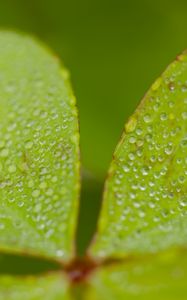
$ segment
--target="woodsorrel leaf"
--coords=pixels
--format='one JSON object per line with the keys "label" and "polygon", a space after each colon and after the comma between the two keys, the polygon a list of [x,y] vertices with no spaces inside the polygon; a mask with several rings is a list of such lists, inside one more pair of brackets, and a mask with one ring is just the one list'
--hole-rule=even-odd
{"label": "woodsorrel leaf", "polygon": [[174,246],[185,245],[187,241],[187,130],[187,55],[184,53],[176,59],[156,81],[147,93],[132,117],[127,122],[123,136],[115,151],[114,156],[109,172],[105,187],[103,206],[99,221],[98,230],[95,241],[90,251],[93,255],[101,257],[111,256],[118,257],[124,256],[130,253],[137,253],[154,252]]}
{"label": "woodsorrel leaf", "polygon": [[50,274],[50,275],[35,277],[32,276],[24,277],[0,276],[0,299],[19,300],[60,300],[62,299],[67,300],[71,299],[69,292],[68,282],[67,284],[66,279],[62,274]]}
{"label": "woodsorrel leaf", "polygon": [[0,39],[0,196],[1,200],[0,209],[0,249],[11,251],[33,253],[37,255],[51,256],[55,258],[59,257],[65,260],[73,255],[73,242],[77,212],[79,188],[79,138],[77,116],[77,111],[75,107],[75,100],[69,84],[67,71],[60,64],[58,59],[37,42],[29,37],[8,32],[0,32]]}
{"label": "woodsorrel leaf", "polygon": [[122,300],[126,299],[131,300],[135,299],[144,300],[156,299],[167,300],[178,300],[176,299],[184,300],[186,299],[187,289],[186,281],[187,275],[187,258],[186,251],[184,250],[180,253],[177,251],[170,251],[153,256],[139,257],[139,260],[133,260],[133,258],[126,262],[105,267],[94,274],[90,281],[90,286],[87,292],[85,299],[94,300],[111,300],[115,299]]}

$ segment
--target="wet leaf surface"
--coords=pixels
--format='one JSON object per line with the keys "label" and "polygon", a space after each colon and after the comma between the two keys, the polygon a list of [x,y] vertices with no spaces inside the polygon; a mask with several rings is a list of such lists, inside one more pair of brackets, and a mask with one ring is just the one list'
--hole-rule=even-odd
{"label": "wet leaf surface", "polygon": [[185,52],[177,58],[155,82],[147,93],[132,117],[127,122],[123,136],[115,151],[114,156],[109,172],[105,187],[104,200],[95,241],[90,252],[97,257],[105,257],[109,256],[120,257],[130,253],[144,253],[154,252],[174,246],[185,245],[187,240],[187,158],[187,56]]}
{"label": "wet leaf surface", "polygon": [[62,299],[67,300],[71,299],[69,292],[68,287],[66,280],[62,274],[49,274],[49,275],[38,277],[29,276],[27,277],[0,276],[0,286],[1,284],[0,293],[0,299],[19,300],[44,300],[42,299],[51,300],[60,300]]}
{"label": "wet leaf surface", "polygon": [[60,64],[57,58],[46,50],[38,43],[29,37],[7,32],[1,32],[0,37],[0,159],[0,196],[1,200],[0,211],[0,249],[5,249],[11,252],[24,252],[64,259],[65,260],[73,255],[73,243],[78,204],[79,182],[79,151],[78,147],[79,139],[77,119],[77,112],[75,106],[75,100],[68,81],[68,73]]}
{"label": "wet leaf surface", "polygon": [[116,264],[104,268],[100,270],[94,275],[90,281],[90,286],[85,295],[85,300],[101,300],[126,299],[131,300],[135,299],[146,300],[150,299],[173,300],[185,300],[187,291],[186,281],[187,275],[187,259],[186,250],[181,251],[170,251],[151,257],[147,256],[141,257],[137,260],[132,259],[124,263]]}

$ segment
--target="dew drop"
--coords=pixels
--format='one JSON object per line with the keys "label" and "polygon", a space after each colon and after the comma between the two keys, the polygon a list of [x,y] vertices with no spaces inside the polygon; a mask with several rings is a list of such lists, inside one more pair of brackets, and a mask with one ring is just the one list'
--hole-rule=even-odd
{"label": "dew drop", "polygon": [[10,165],[8,168],[8,172],[11,173],[12,173],[16,172],[16,166],[14,165]]}
{"label": "dew drop", "polygon": [[127,133],[133,132],[135,130],[137,123],[137,119],[135,117],[131,117],[128,121],[126,125],[125,124],[125,129]]}
{"label": "dew drop", "polygon": [[40,194],[40,190],[35,190],[32,192],[32,196],[35,198],[39,196]]}
{"label": "dew drop", "polygon": [[27,141],[25,145],[26,150],[27,149],[31,149],[33,145],[33,142],[31,141]]}
{"label": "dew drop", "polygon": [[9,154],[9,150],[5,148],[1,150],[0,155],[2,157],[7,157]]}
{"label": "dew drop", "polygon": [[146,123],[150,123],[151,121],[151,116],[148,114],[146,114],[143,118],[144,122]]}

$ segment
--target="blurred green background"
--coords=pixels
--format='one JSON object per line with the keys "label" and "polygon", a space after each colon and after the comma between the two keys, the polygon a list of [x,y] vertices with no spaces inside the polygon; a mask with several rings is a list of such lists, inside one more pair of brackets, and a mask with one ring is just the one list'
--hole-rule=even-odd
{"label": "blurred green background", "polygon": [[[159,0],[155,1],[145,0],[137,1],[117,0],[113,1],[109,0],[52,0],[0,0],[0,26],[3,28],[16,29],[34,34],[45,42],[59,55],[70,72],[79,110],[80,118],[82,163],[86,174],[86,182],[92,182],[84,185],[80,227],[85,227],[84,223],[92,217],[92,225],[86,227],[88,234],[93,226],[98,209],[98,201],[103,181],[116,144],[120,137],[125,122],[136,107],[138,103],[152,82],[176,55],[187,47],[187,0]],[[89,218],[88,206],[92,214]]]}

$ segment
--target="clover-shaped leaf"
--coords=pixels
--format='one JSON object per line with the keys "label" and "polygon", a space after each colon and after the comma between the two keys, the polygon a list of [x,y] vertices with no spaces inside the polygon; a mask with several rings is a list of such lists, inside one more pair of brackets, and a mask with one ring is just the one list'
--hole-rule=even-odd
{"label": "clover-shaped leaf", "polygon": [[103,206],[99,222],[98,231],[92,251],[96,256],[103,257],[109,256],[122,257],[134,253],[156,252],[171,247],[182,246],[187,243],[187,129],[187,55],[184,53],[177,58],[155,82],[147,93],[132,117],[128,120],[121,140],[116,149],[105,186]]}
{"label": "clover-shaped leaf", "polygon": [[61,257],[65,260],[73,255],[73,242],[75,227],[79,186],[79,168],[78,147],[79,139],[77,119],[77,112],[75,108],[75,100],[68,82],[68,75],[55,56],[49,53],[43,47],[28,37],[2,31],[0,35],[0,158],[0,196],[1,200],[0,211],[0,249],[19,252],[25,252],[37,255],[50,256],[54,258]]}
{"label": "clover-shaped leaf", "polygon": [[[74,97],[68,82],[68,73],[60,64],[57,58],[36,41],[26,36],[7,32],[0,32],[0,112],[1,116],[0,129],[0,195],[1,199],[0,212],[0,298],[14,300],[40,300],[77,299],[86,300],[141,299],[186,300],[187,259],[186,251],[187,235],[187,158],[187,53],[180,55],[154,83],[133,115],[127,123],[121,140],[116,149],[105,186],[103,204],[98,223],[98,229],[85,257],[79,258],[74,250],[76,224],[79,193],[79,140],[77,116]],[[81,224],[77,235],[85,227]],[[19,269],[22,264],[26,267]]]}
{"label": "clover-shaped leaf", "polygon": [[170,299],[186,299],[187,257],[186,247],[187,239],[187,135],[187,55],[183,52],[166,70],[156,81],[147,93],[132,117],[128,120],[121,140],[116,149],[105,186],[103,205],[98,225],[98,229],[89,253],[101,260],[106,260],[105,265],[93,277],[90,284],[92,288],[88,290],[87,299],[97,300],[112,299]]}

